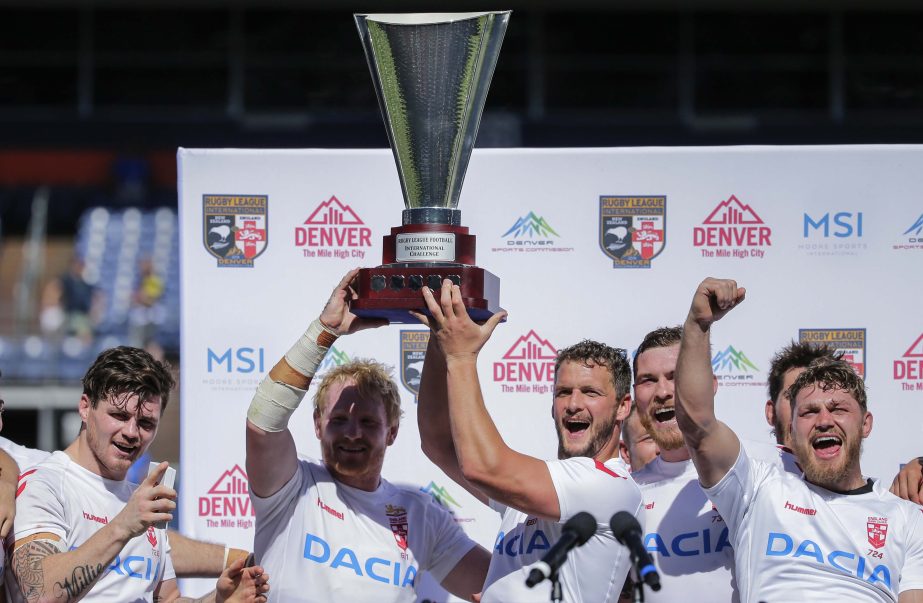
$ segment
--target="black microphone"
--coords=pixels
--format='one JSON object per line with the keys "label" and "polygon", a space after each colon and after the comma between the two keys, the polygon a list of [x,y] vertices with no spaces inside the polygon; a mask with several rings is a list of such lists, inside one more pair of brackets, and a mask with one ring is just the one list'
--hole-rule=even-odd
{"label": "black microphone", "polygon": [[533,566],[526,581],[526,585],[531,588],[554,575],[564,562],[569,551],[586,543],[595,533],[597,529],[596,519],[588,512],[579,512],[568,520],[563,526],[560,538],[549,550],[540,561]]}
{"label": "black microphone", "polygon": [[661,587],[659,575],[650,555],[642,544],[642,534],[640,525],[636,518],[630,513],[625,511],[620,511],[612,516],[610,520],[610,527],[617,541],[629,549],[631,559],[640,579],[654,591],[659,591]]}

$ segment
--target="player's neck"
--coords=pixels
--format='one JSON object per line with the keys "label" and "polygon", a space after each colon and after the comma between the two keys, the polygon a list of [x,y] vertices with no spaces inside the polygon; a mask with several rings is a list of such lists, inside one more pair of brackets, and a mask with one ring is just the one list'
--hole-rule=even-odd
{"label": "player's neck", "polygon": [[673,463],[686,461],[691,459],[691,455],[689,449],[684,445],[672,450],[661,449],[660,456],[663,461]]}
{"label": "player's neck", "polygon": [[115,475],[99,461],[93,453],[86,439],[86,430],[82,430],[79,435],[64,451],[74,463],[94,474],[106,479],[118,481],[124,480],[127,472],[120,475]]}
{"label": "player's neck", "polygon": [[[867,485],[867,481],[863,476],[860,468],[857,464],[854,468],[848,469],[844,474],[842,478],[830,483],[822,484],[815,484],[828,490],[839,493],[848,493]],[[806,481],[813,482],[805,476]]]}

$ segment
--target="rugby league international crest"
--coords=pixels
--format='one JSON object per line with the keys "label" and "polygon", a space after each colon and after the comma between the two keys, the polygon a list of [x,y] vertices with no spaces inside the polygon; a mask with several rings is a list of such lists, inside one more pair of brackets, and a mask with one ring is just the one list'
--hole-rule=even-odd
{"label": "rugby league international crest", "polygon": [[407,513],[405,508],[388,504],[386,510],[391,529],[397,545],[401,550],[406,551],[408,543],[408,526]]}
{"label": "rugby league international crest", "polygon": [[264,252],[268,243],[268,195],[203,195],[203,242],[208,252],[216,258],[218,267],[253,267],[255,258]]}
{"label": "rugby league international crest", "polygon": [[666,196],[601,196],[599,207],[599,243],[603,252],[612,259],[614,268],[650,268],[651,261],[662,252],[665,245],[666,233]]}
{"label": "rugby league international crest", "polygon": [[400,330],[400,336],[401,382],[415,397],[419,395],[419,390],[424,360],[430,334],[429,330]]}
{"label": "rugby league international crest", "polygon": [[879,549],[883,547],[886,543],[888,527],[887,522],[887,518],[877,517],[869,517],[867,521],[867,529],[868,541],[874,548]]}

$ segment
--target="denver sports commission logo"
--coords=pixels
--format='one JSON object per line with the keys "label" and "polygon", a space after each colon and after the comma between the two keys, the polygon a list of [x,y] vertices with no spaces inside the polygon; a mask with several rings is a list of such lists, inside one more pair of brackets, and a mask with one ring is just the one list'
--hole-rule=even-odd
{"label": "denver sports commission logo", "polygon": [[650,268],[652,260],[663,251],[666,240],[666,196],[601,196],[599,204],[599,243],[603,253],[612,259],[614,268]]}
{"label": "denver sports commission logo", "polygon": [[491,248],[493,252],[509,253],[560,252],[572,252],[575,248],[559,246],[557,240],[560,236],[544,217],[529,211],[527,215],[517,218],[513,225],[502,234],[503,246]]}
{"label": "denver sports commission logo", "polygon": [[716,353],[711,360],[713,372],[721,386],[739,386],[743,385],[750,386],[765,386],[766,382],[756,380],[760,370],[747,356],[744,351],[736,349],[732,344]]}
{"label": "denver sports commission logo", "polygon": [[303,257],[316,258],[364,258],[366,249],[371,247],[371,229],[365,226],[361,218],[348,204],[344,204],[335,196],[319,204],[300,226],[294,228],[295,247],[301,249]]}
{"label": "denver sports commission logo", "polygon": [[899,244],[895,244],[892,248],[901,250],[912,249],[923,249],[923,214],[920,214],[917,218],[902,234],[902,240]]}
{"label": "denver sports commission logo", "polygon": [[210,195],[203,195],[203,243],[208,253],[217,258],[217,267],[253,267],[255,258],[264,252],[268,243],[268,195]]}

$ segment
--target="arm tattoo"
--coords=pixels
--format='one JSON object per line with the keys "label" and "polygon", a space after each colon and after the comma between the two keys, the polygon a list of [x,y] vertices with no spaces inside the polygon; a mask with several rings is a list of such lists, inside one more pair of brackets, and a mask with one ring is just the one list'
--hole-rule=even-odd
{"label": "arm tattoo", "polygon": [[18,581],[24,600],[31,602],[36,601],[44,592],[44,575],[43,562],[45,557],[61,552],[52,543],[39,540],[35,540],[24,544],[14,552],[12,562],[12,570]]}
{"label": "arm tattoo", "polygon": [[64,598],[66,601],[75,600],[88,591],[102,572],[103,568],[103,564],[96,564],[95,566],[91,565],[78,566],[73,571],[71,577],[55,583],[57,591],[57,598]]}

